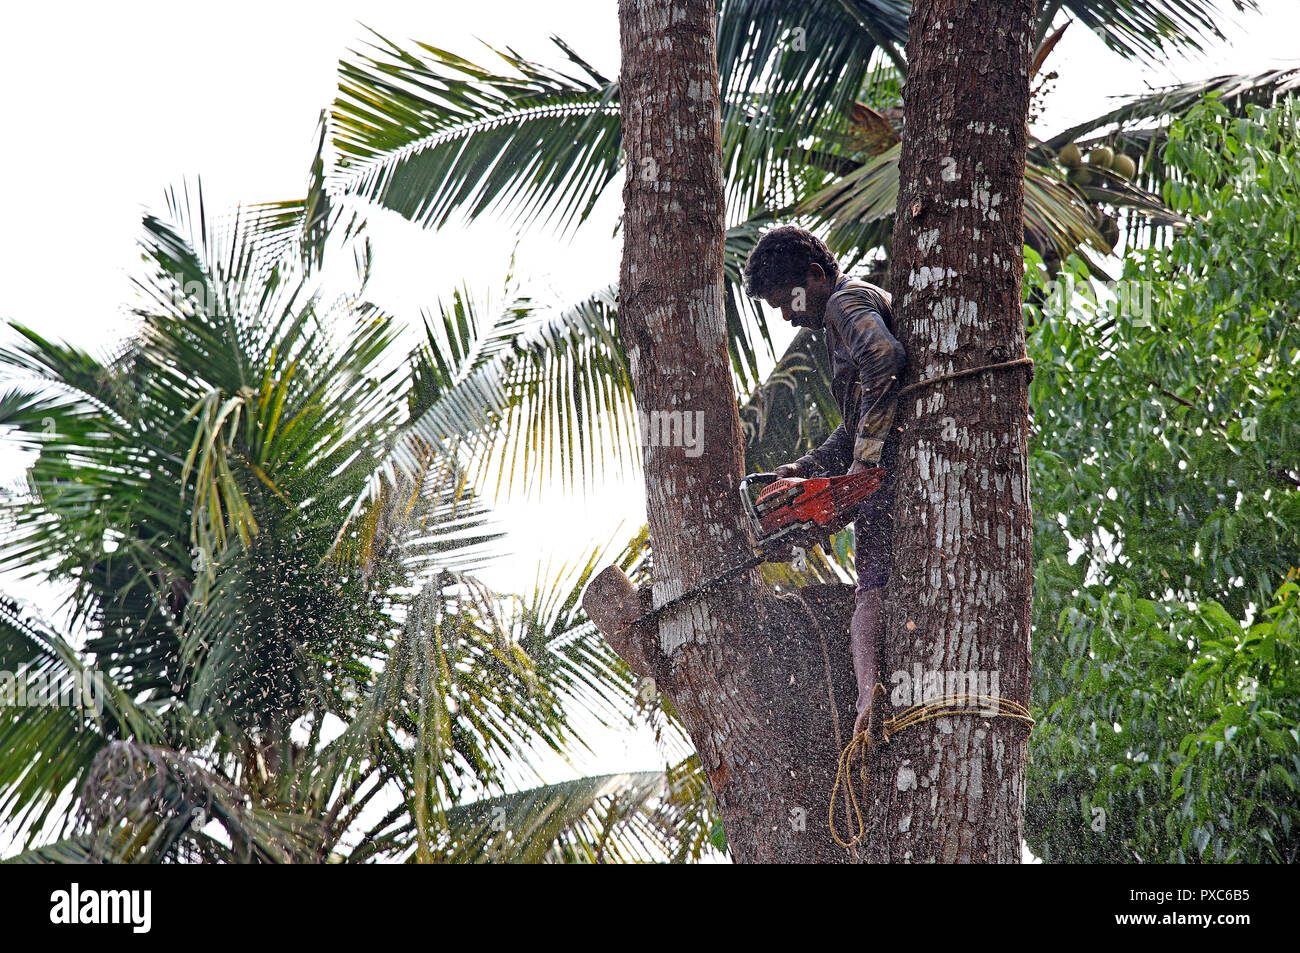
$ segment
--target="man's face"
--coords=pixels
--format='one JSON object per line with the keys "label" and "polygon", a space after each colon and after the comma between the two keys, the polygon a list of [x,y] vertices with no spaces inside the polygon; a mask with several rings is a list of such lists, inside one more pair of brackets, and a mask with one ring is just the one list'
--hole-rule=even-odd
{"label": "man's face", "polygon": [[783,319],[797,327],[820,328],[824,320],[825,309],[831,293],[830,285],[820,265],[811,263],[803,285],[785,289],[777,289],[762,299],[772,308],[780,312]]}

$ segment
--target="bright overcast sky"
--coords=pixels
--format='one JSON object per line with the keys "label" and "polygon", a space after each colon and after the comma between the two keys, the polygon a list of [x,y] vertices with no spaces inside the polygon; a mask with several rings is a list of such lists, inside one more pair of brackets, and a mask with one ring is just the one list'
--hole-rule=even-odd
{"label": "bright overcast sky", "polygon": [[[164,188],[201,175],[209,210],[302,196],[318,113],[334,98],[337,61],[367,41],[363,24],[396,41],[420,40],[485,63],[490,56],[476,38],[555,64],[548,35],[559,35],[608,76],[617,74],[617,7],[614,0],[538,3],[534,0],[481,0],[475,3],[314,0],[310,3],[233,0],[222,4],[98,2],[25,4],[7,7],[0,43],[0,88],[8,89],[4,116],[9,145],[0,152],[0,319],[14,319],[92,349],[108,346],[125,334],[141,214],[164,211]],[[1229,72],[1256,73],[1286,65],[1300,30],[1300,2],[1263,0],[1259,17],[1232,14],[1224,28],[1230,39],[1196,60],[1177,60],[1156,69],[1126,64],[1076,24],[1048,63],[1061,73],[1040,136],[1106,110],[1112,96]],[[518,235],[503,223],[484,222],[435,237],[389,225],[377,249],[373,297],[407,322],[465,280],[476,295],[497,292]],[[645,521],[641,491],[635,484],[613,484],[589,500],[552,494],[545,505],[508,503],[499,510],[512,523],[511,558],[483,576],[503,591],[529,589],[539,560],[568,559],[611,537],[622,519],[628,534]],[[596,221],[569,244],[540,233],[519,237],[517,271],[534,297],[559,301],[608,284],[617,278],[619,247],[609,236],[619,200],[617,185],[600,208]],[[12,458],[0,470],[0,481],[10,483],[21,472]],[[617,760],[601,764],[606,771],[626,767]]]}

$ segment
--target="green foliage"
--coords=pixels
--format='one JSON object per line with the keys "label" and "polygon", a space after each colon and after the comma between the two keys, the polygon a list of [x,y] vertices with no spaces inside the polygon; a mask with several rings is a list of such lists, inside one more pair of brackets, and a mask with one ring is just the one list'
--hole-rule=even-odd
{"label": "green foliage", "polygon": [[[448,838],[439,847],[439,862],[524,863],[552,862],[587,863],[681,861],[698,857],[710,832],[697,809],[703,789],[703,775],[692,762],[679,776],[653,772],[584,778],[481,801],[449,812]],[[499,836],[503,831],[519,832],[508,836]]]}
{"label": "green foliage", "polygon": [[[1079,262],[1068,262],[1055,289],[1045,285],[1029,254],[1029,349],[1037,364],[1030,392],[1036,432],[1030,455],[1035,518],[1034,700],[1041,717],[1032,739],[1027,817],[1030,847],[1050,862],[1293,862],[1300,851],[1300,677],[1300,600],[1294,580],[1300,572],[1300,396],[1296,381],[1300,350],[1300,232],[1300,132],[1294,100],[1236,118],[1212,94],[1171,127],[1163,158],[1169,171],[1165,199],[1192,224],[1167,247],[1129,252],[1116,295],[1096,293]],[[1067,302],[1063,285],[1072,277],[1079,280]]]}
{"label": "green foliage", "polygon": [[[484,329],[458,301],[426,325],[426,340],[402,360],[396,322],[363,299],[369,255],[357,248],[358,287],[329,300],[319,290],[329,228],[312,226],[312,203],[278,203],[268,214],[217,220],[204,209],[201,191],[194,202],[171,195],[169,220],[146,216],[140,331],[116,358],[104,361],[15,325],[16,343],[0,350],[0,426],[33,457],[25,490],[5,496],[1,564],[68,588],[72,639],[10,602],[0,600],[0,671],[59,688],[92,674],[103,679],[103,710],[0,700],[0,818],[26,841],[19,861],[282,862],[520,858],[554,860],[697,859],[713,811],[696,767],[619,779],[582,779],[534,791],[516,791],[544,751],[563,758],[581,741],[575,726],[633,717],[633,677],[577,609],[580,593],[605,553],[599,547],[572,577],[540,579],[530,600],[502,598],[472,576],[499,537],[466,481],[457,442],[490,424],[492,407],[467,412],[472,393],[461,386],[498,358],[521,319],[514,311]],[[509,791],[519,805],[548,805],[545,821],[474,834],[467,806]],[[412,427],[411,416],[453,423],[436,433]],[[619,559],[630,568],[645,550],[636,540]]]}

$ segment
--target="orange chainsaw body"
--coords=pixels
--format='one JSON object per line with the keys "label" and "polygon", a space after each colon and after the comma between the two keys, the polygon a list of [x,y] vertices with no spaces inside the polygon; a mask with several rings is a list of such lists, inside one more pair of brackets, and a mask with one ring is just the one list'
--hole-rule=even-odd
{"label": "orange chainsaw body", "polygon": [[[811,533],[835,532],[847,524],[858,504],[880,487],[886,472],[882,467],[857,473],[839,476],[803,478],[779,478],[769,473],[751,474],[741,481],[740,490],[746,511],[749,516],[759,545],[778,539],[789,542]],[[753,502],[750,498],[749,483],[771,478]]]}

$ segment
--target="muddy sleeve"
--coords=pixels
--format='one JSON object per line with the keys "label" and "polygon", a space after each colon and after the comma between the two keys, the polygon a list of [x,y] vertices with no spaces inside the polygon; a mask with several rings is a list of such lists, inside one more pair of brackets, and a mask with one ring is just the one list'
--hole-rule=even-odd
{"label": "muddy sleeve", "polygon": [[895,415],[898,384],[906,359],[902,346],[890,332],[873,295],[840,293],[832,297],[827,309],[827,321],[834,320],[857,366],[860,391],[858,417],[852,438],[850,462],[858,461],[875,466],[878,462]]}

